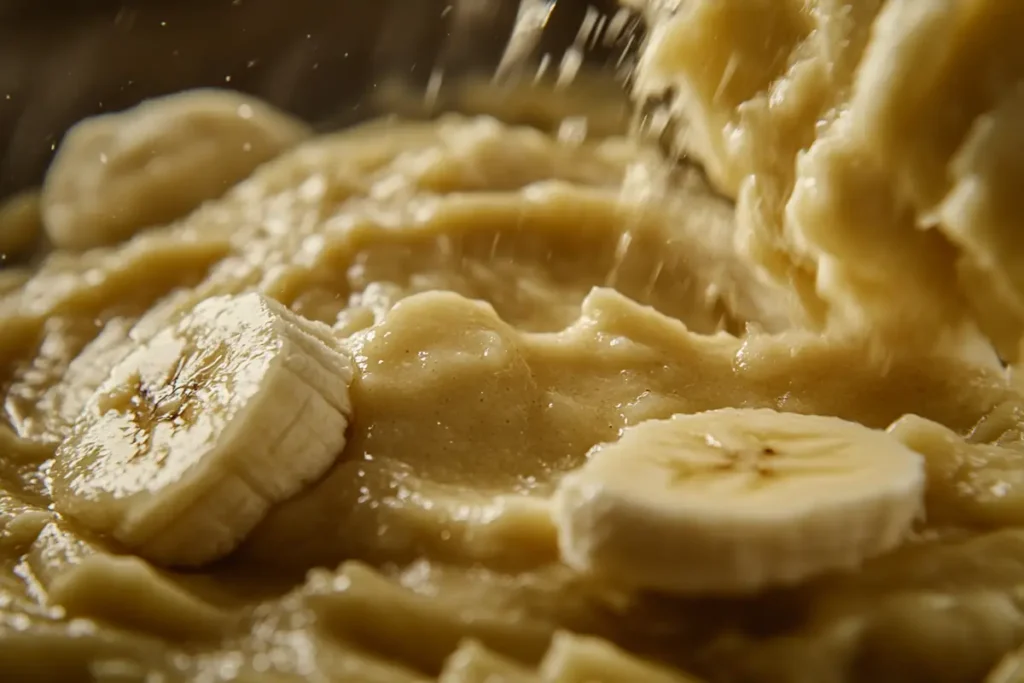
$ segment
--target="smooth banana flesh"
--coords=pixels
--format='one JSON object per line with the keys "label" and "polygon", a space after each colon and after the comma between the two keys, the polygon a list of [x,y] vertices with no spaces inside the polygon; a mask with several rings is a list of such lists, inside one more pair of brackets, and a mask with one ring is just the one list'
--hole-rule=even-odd
{"label": "smooth banana flesh", "polygon": [[893,549],[907,537],[914,521],[921,515],[924,472],[922,457],[886,434],[835,418],[781,413],[771,410],[725,409],[642,423],[626,429],[618,441],[594,448],[586,465],[561,479],[553,502],[562,556],[571,567],[627,585],[682,594],[751,593],[769,586],[797,583],[829,570],[857,568],[867,559]]}
{"label": "smooth banana flesh", "polygon": [[59,512],[97,533],[109,535],[140,556],[163,565],[200,565],[222,557],[235,548],[273,505],[295,494],[325,471],[341,453],[351,412],[348,389],[353,373],[351,360],[337,348],[327,328],[297,317],[279,304],[257,294],[208,298],[177,322],[141,345],[115,366],[107,379],[100,384],[57,451],[52,471],[54,504]]}

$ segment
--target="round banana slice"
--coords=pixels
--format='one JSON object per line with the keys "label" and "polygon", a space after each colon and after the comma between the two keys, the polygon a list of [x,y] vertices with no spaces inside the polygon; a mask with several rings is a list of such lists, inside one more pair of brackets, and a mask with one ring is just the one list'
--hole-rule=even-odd
{"label": "round banana slice", "polygon": [[630,586],[683,594],[706,593],[726,594],[752,592],[768,586],[792,584],[829,570],[856,567],[864,560],[899,545],[923,509],[924,471],[922,457],[887,434],[836,418],[782,413],[765,409],[725,409],[641,423],[625,430],[618,442],[595,447],[584,467],[565,476],[555,493],[553,506],[563,560],[575,569]]}
{"label": "round banana slice", "polygon": [[280,304],[259,294],[208,298],[173,325],[160,332],[117,364],[89,401],[58,451],[52,471],[54,503],[58,511],[96,532],[111,536],[147,560],[170,566],[195,566],[218,559],[233,550],[274,504],[293,495],[331,466],[343,448],[351,409],[348,391],[353,375],[352,360],[336,346],[328,327],[298,317]]}
{"label": "round banana slice", "polygon": [[41,217],[47,237],[58,249],[80,251],[121,242],[144,229],[181,218],[206,201],[216,198],[254,171],[257,167],[308,137],[311,131],[303,122],[251,96],[228,90],[202,88],[149,99],[129,109],[85,118],[67,131],[45,177],[41,194]]}

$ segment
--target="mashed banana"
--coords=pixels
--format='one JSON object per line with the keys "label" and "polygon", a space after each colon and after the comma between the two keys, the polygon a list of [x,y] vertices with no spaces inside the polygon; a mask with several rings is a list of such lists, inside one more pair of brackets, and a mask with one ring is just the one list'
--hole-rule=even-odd
{"label": "mashed banana", "polygon": [[[227,153],[226,169],[204,168],[213,185],[197,184],[196,167],[213,163],[205,130],[227,145],[302,137],[286,118],[217,117],[211,128],[189,126],[189,111],[210,111],[210,92],[189,93],[118,116],[144,118],[147,143],[179,153],[169,165],[109,164],[94,178],[96,160],[63,153],[41,201],[47,231],[81,252],[56,249],[29,275],[19,273],[0,289],[0,371],[6,419],[0,423],[0,674],[14,681],[283,681],[624,683],[885,681],[947,683],[1024,681],[1024,523],[1024,394],[1014,373],[998,364],[979,328],[1008,355],[1015,346],[1013,244],[1012,144],[1020,132],[1012,45],[979,47],[1023,27],[1011,2],[690,2],[676,11],[662,2],[641,82],[678,87],[676,104],[689,121],[679,145],[704,162],[716,187],[737,199],[736,212],[690,170],[669,167],[658,152],[633,141],[560,139],[484,117],[446,117],[432,123],[381,122],[301,143],[212,201],[245,165]],[[356,364],[347,392],[353,409],[344,450],[323,477],[269,510],[230,557],[192,572],[151,564],[53,510],[53,457],[114,367],[206,299],[257,292],[286,306]],[[591,449],[646,421],[729,407],[832,416],[882,431],[890,445],[923,457],[923,519],[900,547],[858,568],[745,595],[656,595],[564,566],[550,500],[564,474],[582,467]],[[232,423],[229,436],[258,448],[266,425]],[[170,431],[188,417],[173,398],[154,412]],[[201,514],[218,484],[202,481],[188,514]],[[933,50],[927,80],[909,69],[923,59],[912,48]],[[948,111],[955,99],[969,109],[923,122],[921,112]],[[967,297],[968,281],[1006,295]],[[991,88],[985,101],[965,98],[963,87]],[[844,528],[834,528],[816,542],[842,542]],[[140,390],[118,400],[160,402]],[[983,65],[993,79],[962,78]],[[146,147],[125,137],[129,157]]]}
{"label": "mashed banana", "polygon": [[1020,121],[1024,52],[1017,37],[1024,22],[1024,6],[999,0],[942,1],[883,0],[690,0],[680,3],[650,2],[647,7],[655,28],[636,77],[641,97],[673,89],[672,108],[688,122],[676,138],[677,148],[705,163],[717,186],[737,200],[738,244],[756,263],[801,294],[803,318],[813,324],[868,326],[889,342],[931,343],[937,333],[967,344],[984,332],[1008,361],[1017,358],[1024,317],[1018,195],[1011,188],[1024,163]]}

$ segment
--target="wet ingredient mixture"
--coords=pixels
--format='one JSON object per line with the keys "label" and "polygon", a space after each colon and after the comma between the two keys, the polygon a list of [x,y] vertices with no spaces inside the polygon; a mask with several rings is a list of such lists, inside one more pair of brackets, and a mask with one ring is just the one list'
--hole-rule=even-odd
{"label": "wet ingredient mixture", "polygon": [[[938,3],[926,12],[913,3],[694,2],[647,7],[654,30],[637,83],[672,82],[680,124],[678,144],[704,163],[711,180],[635,139],[556,136],[486,118],[449,116],[427,123],[382,121],[317,139],[288,117],[232,92],[196,90],[78,125],[69,135],[42,190],[0,210],[0,234],[43,233],[56,246],[37,267],[0,277],[0,374],[5,402],[0,434],[0,668],[5,680],[61,681],[656,682],[1011,682],[1024,678],[1024,448],[1021,444],[1024,395],[1011,365],[1012,333],[991,327],[972,303],[929,318],[935,300],[913,263],[964,264],[983,249],[945,242],[951,223],[900,195],[914,187],[884,175],[905,167],[878,162],[870,117],[857,108],[858,79],[908,68],[914,52],[872,58],[894,36],[946,27],[957,37],[941,65],[962,70],[975,27],[1017,25],[1009,7],[994,2]],[[999,178],[978,173],[959,192],[972,232],[1012,242],[1010,212],[993,221]],[[851,245],[849,227],[878,237],[907,268],[880,267]],[[933,129],[922,125],[901,158],[948,165]],[[908,230],[865,220],[864,213],[899,204]],[[996,52],[994,90],[1024,74]],[[900,242],[917,234],[948,260],[930,261]],[[821,222],[792,223],[813,189]],[[975,127],[990,137],[1021,124],[1005,118]],[[982,258],[974,271],[995,282],[1002,264]],[[894,107],[917,102],[918,89],[889,92]],[[944,290],[958,303],[967,283],[952,277]],[[903,305],[919,294],[920,317]],[[979,150],[975,169],[996,162]]]}

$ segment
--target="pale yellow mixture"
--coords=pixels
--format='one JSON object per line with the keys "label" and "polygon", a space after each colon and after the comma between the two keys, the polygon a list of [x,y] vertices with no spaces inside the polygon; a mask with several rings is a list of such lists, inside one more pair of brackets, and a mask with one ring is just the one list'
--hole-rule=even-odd
{"label": "pale yellow mixture", "polygon": [[1016,227],[1023,207],[1014,182],[1024,169],[1024,133],[1021,126],[1024,50],[1018,38],[1024,19],[1024,4],[994,0],[779,0],[653,0],[644,3],[654,29],[636,79],[641,97],[673,89],[672,108],[686,122],[676,137],[676,150],[701,160],[720,189],[737,200],[737,246],[768,272],[801,294],[801,313],[808,323],[869,326],[885,341],[930,343],[938,333],[969,344],[980,327],[1007,361],[1016,359],[1024,318],[1024,244]]}
{"label": "pale yellow mixture", "polygon": [[[636,79],[641,93],[674,87],[679,149],[704,164],[716,192],[695,171],[632,139],[561,137],[480,117],[446,117],[430,124],[382,121],[319,139],[286,116],[234,93],[197,90],[79,125],[67,138],[42,189],[0,209],[0,248],[21,249],[44,233],[54,248],[34,270],[0,269],[0,679],[7,681],[310,681],[484,683],[1024,682],[1024,541],[1024,390],[1007,360],[1015,360],[1024,308],[1017,225],[1024,213],[1014,182],[1023,174],[1024,5],[1002,1],[687,0],[646,7],[655,28]],[[898,546],[860,564],[734,595],[646,590],[568,561],[553,492],[609,455],[599,444],[636,443],[650,421],[730,407],[836,417],[859,425],[898,455],[923,456],[923,514]],[[117,450],[100,442],[129,404],[155,421],[144,438],[173,445],[160,452],[125,426]],[[258,388],[326,380],[316,412]],[[272,438],[275,405],[311,425],[290,451]],[[223,468],[176,470],[183,459],[216,454],[227,439],[247,445]],[[149,388],[188,380],[187,399],[151,395]],[[643,535],[637,556],[673,538]],[[237,330],[220,338],[199,323]],[[250,397],[263,413],[234,407]]]}

